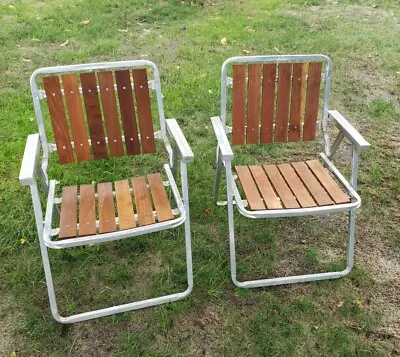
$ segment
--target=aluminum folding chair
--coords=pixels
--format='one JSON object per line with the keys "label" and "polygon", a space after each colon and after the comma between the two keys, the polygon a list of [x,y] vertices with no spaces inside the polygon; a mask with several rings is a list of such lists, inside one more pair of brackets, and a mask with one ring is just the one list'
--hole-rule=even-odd
{"label": "aluminum folding chair", "polygon": [[[28,136],[19,178],[21,184],[30,186],[51,310],[54,318],[61,323],[72,323],[175,301],[190,295],[193,285],[187,170],[187,162],[192,161],[193,154],[175,119],[165,119],[164,114],[159,72],[155,64],[149,61],[139,60],[42,68],[33,72],[30,83],[39,132]],[[186,291],[64,317],[59,316],[47,248],[61,249],[122,239],[173,228],[184,223],[188,287]],[[163,141],[170,160],[164,166],[164,171],[114,182],[62,187],[62,197],[56,197],[56,186],[61,183],[48,178],[49,154],[56,153],[61,164],[128,155],[156,154],[156,139]],[[41,105],[42,100],[47,102],[55,144],[49,143]],[[154,132],[151,101],[155,98],[161,129]],[[47,195],[46,213],[44,217],[37,182],[38,177]],[[179,163],[181,192],[175,182]],[[149,88],[155,92],[155,97],[150,95]],[[167,195],[166,187],[170,189],[171,197]],[[168,141],[172,138],[173,145]]]}
{"label": "aluminum folding chair", "polygon": [[[216,182],[214,199],[217,204],[228,204],[228,214],[231,275],[234,284],[239,287],[250,288],[344,277],[352,270],[354,259],[356,212],[361,203],[357,190],[357,179],[360,153],[369,149],[370,145],[339,112],[328,109],[330,91],[332,64],[328,57],[321,55],[280,55],[278,56],[255,56],[230,58],[222,65],[221,92],[221,116],[211,118],[218,144]],[[234,218],[234,204],[243,216],[251,218],[271,218],[315,215],[347,211],[349,215],[348,226],[347,267],[342,271],[338,271],[271,278],[248,281],[237,281]],[[318,127],[324,141],[324,150],[319,159],[290,163],[242,166],[235,166],[236,175],[232,171],[233,152],[230,145],[262,144],[307,141],[313,141],[316,137]],[[352,143],[351,177],[349,183],[331,161],[344,137]],[[225,165],[227,189],[227,201],[218,201],[219,188],[223,166]],[[340,131],[332,144],[328,132],[329,121],[333,123]],[[227,108],[227,92],[232,86],[232,108]],[[320,105],[322,107],[321,120],[317,119]],[[228,116],[233,126],[227,125]],[[228,77],[228,71],[232,71],[232,78]],[[231,135],[231,144],[227,138]],[[240,195],[244,192],[245,199]]]}

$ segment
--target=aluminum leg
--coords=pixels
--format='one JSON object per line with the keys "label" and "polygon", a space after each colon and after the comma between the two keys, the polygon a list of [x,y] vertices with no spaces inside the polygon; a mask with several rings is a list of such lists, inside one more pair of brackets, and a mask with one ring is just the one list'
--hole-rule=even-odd
{"label": "aluminum leg", "polygon": [[214,202],[215,204],[218,202],[219,192],[219,188],[220,184],[221,176],[223,165],[222,158],[220,152],[219,147],[217,147],[217,159],[216,178],[214,194]]}

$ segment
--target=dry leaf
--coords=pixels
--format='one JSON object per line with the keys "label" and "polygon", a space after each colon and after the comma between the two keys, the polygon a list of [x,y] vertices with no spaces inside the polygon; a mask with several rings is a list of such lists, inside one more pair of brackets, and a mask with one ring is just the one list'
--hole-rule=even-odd
{"label": "dry leaf", "polygon": [[21,60],[24,62],[32,62],[32,60],[24,58]]}
{"label": "dry leaf", "polygon": [[209,89],[208,92],[210,94],[214,93],[213,92],[213,91]]}
{"label": "dry leaf", "polygon": [[15,6],[13,5],[9,5],[9,8],[15,10]]}
{"label": "dry leaf", "polygon": [[222,38],[220,42],[221,42],[222,45],[226,45],[227,43],[227,38],[225,37],[223,38]]}
{"label": "dry leaf", "polygon": [[274,47],[274,48],[276,52],[280,52],[280,50],[276,47]]}
{"label": "dry leaf", "polygon": [[68,45],[69,44],[69,40],[67,40],[61,44],[60,43],[60,47],[64,47]]}
{"label": "dry leaf", "polygon": [[23,238],[22,237],[19,241],[21,245],[24,245],[26,242],[27,241]]}
{"label": "dry leaf", "polygon": [[81,24],[86,25],[90,23],[90,22],[89,18],[88,20],[85,20],[81,22]]}
{"label": "dry leaf", "polygon": [[199,76],[199,78],[203,78],[206,77],[206,73],[201,73]]}
{"label": "dry leaf", "polygon": [[336,307],[341,308],[343,306],[344,302],[343,301],[339,301],[336,305]]}
{"label": "dry leaf", "polygon": [[204,213],[205,217],[209,216],[211,214],[212,210],[211,208],[206,208],[204,211]]}
{"label": "dry leaf", "polygon": [[243,53],[246,54],[250,54],[250,51],[246,50],[242,50]]}
{"label": "dry leaf", "polygon": [[35,42],[40,42],[40,40],[36,38],[32,38],[31,40]]}
{"label": "dry leaf", "polygon": [[128,29],[118,29],[118,32],[125,33],[129,32],[128,31]]}
{"label": "dry leaf", "polygon": [[358,307],[361,311],[364,310],[364,305],[362,301],[358,299],[355,301],[355,302]]}

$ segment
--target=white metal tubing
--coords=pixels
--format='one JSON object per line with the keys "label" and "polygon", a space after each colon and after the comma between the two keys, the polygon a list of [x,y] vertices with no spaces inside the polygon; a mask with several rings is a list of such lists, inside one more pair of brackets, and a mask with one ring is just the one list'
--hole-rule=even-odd
{"label": "white metal tubing", "polygon": [[357,191],[358,172],[359,162],[359,153],[358,148],[357,148],[353,146],[352,153],[352,161],[351,166],[352,164],[351,177],[351,184],[355,191],[356,189]]}
{"label": "white metal tubing", "polygon": [[217,138],[218,145],[223,159],[233,158],[233,153],[230,145],[226,135],[226,128],[221,121],[222,120],[218,117],[212,117],[211,120],[216,138]]}
{"label": "white metal tubing", "polygon": [[38,133],[36,134],[32,134],[27,137],[23,158],[22,162],[19,176],[19,180],[22,185],[31,185],[35,184],[36,180],[37,164],[40,148],[40,138]]}
{"label": "white metal tubing", "polygon": [[186,161],[192,161],[194,157],[193,153],[189,145],[178,124],[176,120],[174,119],[167,119],[166,121],[168,133],[172,136],[176,144],[181,156],[181,160]]}
{"label": "white metal tubing", "polygon": [[217,164],[216,171],[216,177],[214,193],[214,203],[217,203],[218,201],[219,193],[219,189],[222,171],[223,166],[222,159],[222,154],[221,154],[219,145],[217,145],[217,161],[216,166]]}

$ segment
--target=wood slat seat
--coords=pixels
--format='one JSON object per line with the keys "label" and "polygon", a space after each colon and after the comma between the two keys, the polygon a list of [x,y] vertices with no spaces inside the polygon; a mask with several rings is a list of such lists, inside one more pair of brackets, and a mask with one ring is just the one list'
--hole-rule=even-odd
{"label": "wood slat seat", "polygon": [[114,232],[134,228],[138,226],[144,226],[173,219],[174,217],[161,175],[156,173],[145,176],[113,182],[99,183],[96,187],[92,185],[85,185],[64,187],[62,192],[59,239],[73,238],[83,236]]}
{"label": "wood slat seat", "polygon": [[351,202],[348,196],[345,192],[318,160],[311,160],[303,162],[298,162],[273,165],[235,166],[236,171],[241,185],[251,210],[289,209],[304,208],[341,204]]}

